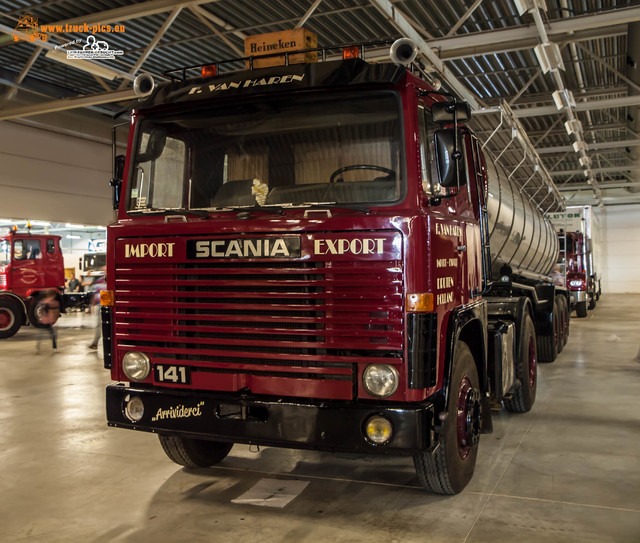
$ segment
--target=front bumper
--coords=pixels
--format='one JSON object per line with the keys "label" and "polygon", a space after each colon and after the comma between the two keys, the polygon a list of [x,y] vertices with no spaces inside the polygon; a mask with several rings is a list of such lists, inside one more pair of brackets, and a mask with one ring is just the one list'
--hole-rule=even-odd
{"label": "front bumper", "polygon": [[[356,405],[346,402],[330,401],[318,403],[248,398],[214,393],[153,389],[139,389],[118,384],[107,386],[107,419],[110,426],[192,438],[279,447],[362,453],[412,455],[429,449],[434,442],[434,406],[430,402],[408,407],[404,405]],[[364,437],[365,423],[371,415],[382,415],[392,422],[393,430],[392,439],[386,445],[375,445]],[[144,402],[144,416],[135,424],[124,415],[124,405],[132,396],[137,396]]]}
{"label": "front bumper", "polygon": [[581,302],[586,302],[588,297],[586,291],[570,291],[570,302],[573,304]]}

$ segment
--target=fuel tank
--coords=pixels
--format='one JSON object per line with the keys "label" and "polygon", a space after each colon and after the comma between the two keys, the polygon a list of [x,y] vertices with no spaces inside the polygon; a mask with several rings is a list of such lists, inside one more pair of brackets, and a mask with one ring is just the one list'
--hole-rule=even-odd
{"label": "fuel tank", "polygon": [[557,236],[553,226],[527,197],[513,179],[509,179],[507,174],[501,165],[494,164],[490,157],[486,157],[489,197],[487,202],[488,226],[490,245],[492,276],[495,281],[502,275],[501,268],[506,264],[512,269],[514,276],[531,280],[539,280],[547,278],[558,258],[559,248]]}

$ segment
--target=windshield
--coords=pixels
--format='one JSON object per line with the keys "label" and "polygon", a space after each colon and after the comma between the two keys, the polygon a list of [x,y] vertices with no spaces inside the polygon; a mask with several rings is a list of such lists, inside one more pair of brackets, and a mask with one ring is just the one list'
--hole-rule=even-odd
{"label": "windshield", "polygon": [[4,239],[0,241],[0,266],[5,266],[10,264],[10,242]]}
{"label": "windshield", "polygon": [[363,95],[328,93],[273,98],[259,102],[247,101],[226,104],[222,107],[142,120],[138,130],[136,155],[128,193],[128,210],[133,211],[176,209],[198,209],[274,205],[298,205],[318,203],[353,204],[382,204],[396,201],[400,198],[404,173],[403,149],[398,97],[389,91]]}

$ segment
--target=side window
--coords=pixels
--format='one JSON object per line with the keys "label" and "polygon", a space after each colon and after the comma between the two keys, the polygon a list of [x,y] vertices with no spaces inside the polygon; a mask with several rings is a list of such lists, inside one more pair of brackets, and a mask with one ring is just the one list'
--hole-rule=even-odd
{"label": "side window", "polygon": [[47,239],[47,252],[48,254],[52,254],[55,253],[55,244],[54,240],[49,239],[48,241]]}
{"label": "side window", "polygon": [[17,240],[14,244],[14,258],[17,260],[33,260],[42,258],[41,245],[40,240]]}

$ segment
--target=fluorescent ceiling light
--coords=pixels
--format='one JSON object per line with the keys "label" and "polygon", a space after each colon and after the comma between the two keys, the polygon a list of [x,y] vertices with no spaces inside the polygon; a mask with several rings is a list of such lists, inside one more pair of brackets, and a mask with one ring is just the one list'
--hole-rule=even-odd
{"label": "fluorescent ceiling light", "polygon": [[69,239],[81,239],[81,236],[75,235],[66,235],[66,238]]}
{"label": "fluorescent ceiling light", "polygon": [[67,59],[66,50],[49,50],[45,55],[46,58],[65,64],[103,78],[105,79],[112,80],[120,76],[117,72],[109,68],[86,60],[76,59]]}

